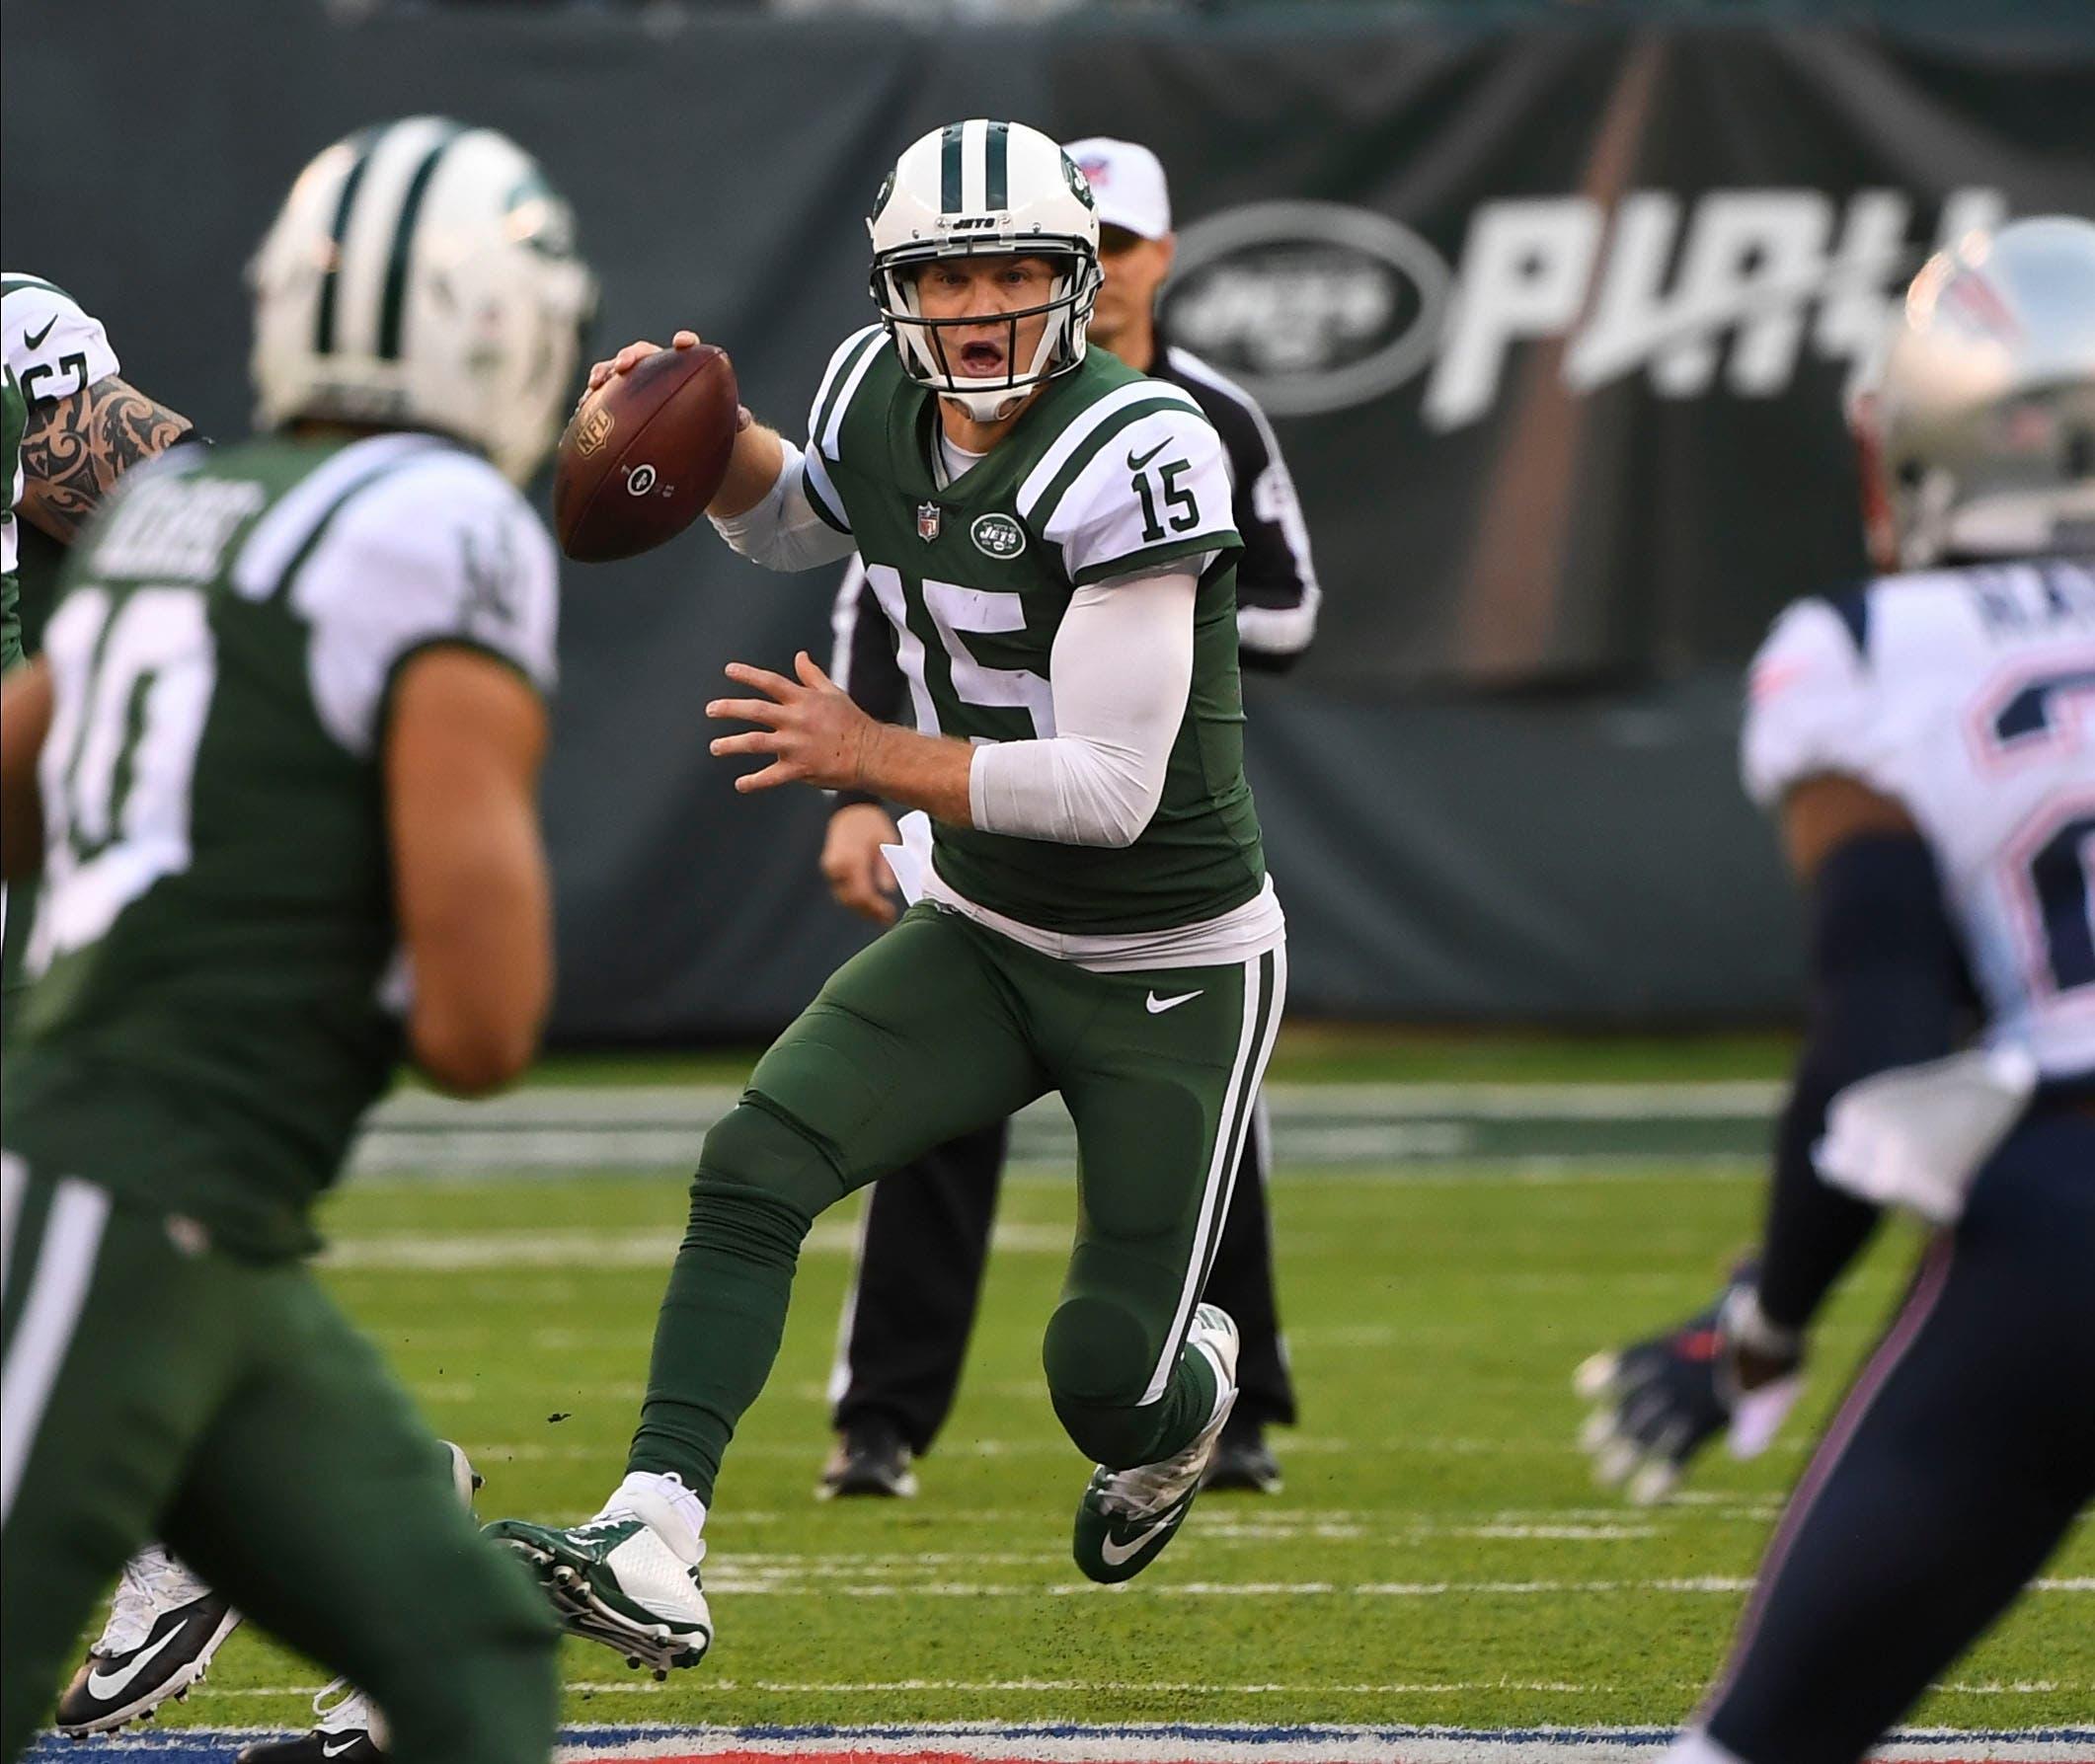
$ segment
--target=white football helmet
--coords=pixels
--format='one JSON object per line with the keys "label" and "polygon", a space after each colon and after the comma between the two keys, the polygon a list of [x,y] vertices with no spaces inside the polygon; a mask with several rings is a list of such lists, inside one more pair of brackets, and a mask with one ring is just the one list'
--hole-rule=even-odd
{"label": "white football helmet", "polygon": [[[1023,123],[975,118],[933,129],[904,150],[881,191],[868,223],[873,247],[872,292],[905,372],[918,383],[965,406],[977,421],[994,422],[1010,414],[1032,388],[1082,362],[1090,317],[1101,282],[1095,204],[1088,181],[1052,138]],[[998,316],[1012,325],[1004,376],[990,379],[955,374],[939,334],[945,328],[981,319],[927,321],[921,317],[915,285],[915,270],[940,258],[1016,253],[1052,258],[1060,267],[1048,303]],[[1032,361],[1021,369],[1016,350],[1018,321],[1045,313],[1048,321]]]}
{"label": "white football helmet", "polygon": [[1862,451],[1866,521],[1876,561],[1884,568],[1922,569],[1948,556],[2028,555],[2095,547],[2095,223],[2055,215],[2015,221],[1992,233],[1973,233],[1929,261],[1915,277],[1890,330],[1875,371],[1861,386],[1849,412]]}
{"label": "white football helmet", "polygon": [[249,268],[257,315],[251,366],[261,427],[272,428],[302,418],[444,431],[483,451],[512,482],[527,480],[558,435],[580,364],[582,328],[595,308],[595,281],[576,251],[574,216],[532,158],[504,134],[433,116],[417,116],[367,128],[327,148],[303,170]]}

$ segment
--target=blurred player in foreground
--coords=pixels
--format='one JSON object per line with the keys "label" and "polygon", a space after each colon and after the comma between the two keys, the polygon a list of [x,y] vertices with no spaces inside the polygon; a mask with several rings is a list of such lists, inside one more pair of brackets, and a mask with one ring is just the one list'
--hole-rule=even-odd
{"label": "blurred player in foreground", "polygon": [[[939,1147],[874,1186],[863,1220],[856,1267],[842,1316],[832,1387],[837,1447],[821,1478],[819,1495],[912,1496],[917,1486],[910,1462],[927,1449],[952,1409],[987,1259],[1010,1125],[1003,1121]],[[1242,666],[1280,671],[1301,656],[1314,633],[1320,595],[1300,507],[1271,425],[1247,393],[1163,336],[1155,304],[1174,258],[1171,209],[1164,170],[1152,152],[1136,143],[1097,137],[1066,144],[1098,202],[1103,279],[1088,338],[1131,367],[1189,392],[1213,423],[1229,456],[1235,525],[1245,544],[1237,567],[1238,638]],[[1276,1302],[1266,1177],[1270,1137],[1262,1099],[1256,1108],[1205,1291],[1240,1327],[1239,1396],[1207,1469],[1204,1487],[1278,1492],[1281,1474],[1263,1434],[1267,1424],[1293,1424],[1296,1406]],[[888,723],[903,719],[909,697],[892,627],[862,566],[854,558],[836,599],[833,677],[868,714]],[[838,902],[883,926],[896,919],[892,874],[880,849],[900,839],[887,806],[861,791],[836,796],[820,863]]]}
{"label": "blurred player in foreground", "polygon": [[[338,142],[302,174],[257,258],[255,378],[266,438],[216,453],[184,449],[126,485],[72,557],[40,658],[10,675],[1,707],[0,852],[9,875],[43,865],[28,1003],[5,1051],[5,1417],[0,1455],[5,1563],[0,1757],[27,1743],[93,1597],[143,1540],[157,1535],[225,1596],[305,1652],[349,1672],[385,1709],[397,1757],[440,1764],[544,1759],[556,1711],[551,1630],[524,1580],[477,1536],[456,1496],[457,1466],[309,1275],[310,1210],[403,1049],[441,1088],[470,1095],[505,1084],[532,1056],[551,985],[550,907],[534,800],[554,659],[557,578],[550,538],[516,490],[556,434],[592,291],[563,204],[527,157],[502,135],[420,117]],[[311,1754],[349,1757],[348,1738]]]}
{"label": "blurred player in foreground", "polygon": [[1876,382],[1857,407],[1874,552],[1888,574],[1853,595],[1798,603],[1778,623],[1754,663],[1743,753],[1748,790],[1779,814],[1790,862],[1811,892],[1814,1001],[1806,1044],[1780,1131],[1771,1205],[1760,1251],[1715,1307],[1676,1331],[1583,1367],[1581,1385],[1604,1403],[1587,1436],[1604,1474],[1656,1497],[1702,1442],[1729,1423],[1741,1447],[1763,1445],[1795,1392],[1811,1320],[1889,1203],[1938,1226],[1902,1306],[1833,1420],[1780,1521],[1728,1667],[1674,1764],[1852,1764],[2008,1606],[2095,1496],[2095,225],[2040,218],[1973,237],[1927,265],[1909,290]]}
{"label": "blurred player in foreground", "polygon": [[[0,472],[10,485],[10,503],[0,516],[0,661],[10,667],[39,649],[49,604],[25,605],[18,579],[18,515],[67,546],[124,472],[191,435],[189,422],[126,384],[104,327],[61,288],[38,276],[11,272],[0,278],[0,331],[5,341],[4,378],[0,378]],[[97,1645],[97,1663],[159,1640],[157,1655],[184,1686],[183,1669],[194,1666],[197,1676],[238,1618],[197,1579],[156,1545],[127,1563],[109,1623]],[[35,878],[0,886],[0,914],[6,914],[4,998],[9,1017],[26,983],[24,956],[36,904]],[[152,1634],[164,1610],[186,1608],[181,1642]],[[64,1702],[94,1705],[86,1667],[60,1706],[60,1726],[68,1725]]]}
{"label": "blurred player in foreground", "polygon": [[[1058,1419],[1096,1468],[1078,1501],[1071,1553],[1091,1579],[1121,1581],[1144,1570],[1182,1526],[1235,1396],[1236,1328],[1224,1311],[1198,1303],[1285,993],[1284,929],[1243,769],[1230,486],[1222,441],[1192,397],[1084,345],[1099,277],[1095,202],[1084,176],[1051,139],[1022,124],[977,118],[930,132],[905,150],[873,206],[873,285],[881,319],[839,347],[816,395],[805,454],[768,427],[743,428],[711,512],[729,544],[774,569],[809,569],[859,553],[897,634],[921,728],[909,731],[871,720],[803,653],[793,679],[737,663],[727,672],[748,696],[713,702],[708,715],[758,726],[715,740],[713,752],[768,760],[737,786],[859,788],[913,808],[915,905],[843,968],[760,1061],[738,1106],[705,1138],[687,1227],[659,1319],[647,1397],[623,1481],[593,1520],[567,1529],[507,1520],[492,1529],[534,1564],[571,1629],[664,1669],[701,1658],[714,1633],[698,1575],[707,1503],[737,1421],[762,1388],[777,1352],[800,1248],[817,1212],[933,1147],[1058,1091],[1078,1129],[1080,1223],[1064,1292],[1045,1335],[1044,1368]],[[636,344],[615,364],[629,369],[654,351]]]}

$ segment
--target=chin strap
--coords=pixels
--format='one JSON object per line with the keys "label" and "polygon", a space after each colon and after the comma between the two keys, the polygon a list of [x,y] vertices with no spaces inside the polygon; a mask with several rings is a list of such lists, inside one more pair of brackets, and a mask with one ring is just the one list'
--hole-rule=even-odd
{"label": "chin strap", "polygon": [[1038,387],[1038,383],[1029,385],[993,392],[966,393],[945,389],[939,390],[938,397],[959,406],[971,420],[980,422],[996,422],[1004,420],[1016,412]]}

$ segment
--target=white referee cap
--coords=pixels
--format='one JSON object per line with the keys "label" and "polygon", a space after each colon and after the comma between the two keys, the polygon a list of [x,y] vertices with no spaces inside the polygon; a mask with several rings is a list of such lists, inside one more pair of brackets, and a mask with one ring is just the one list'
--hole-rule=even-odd
{"label": "white referee cap", "polygon": [[1171,232],[1171,211],[1166,175],[1156,155],[1143,145],[1109,137],[1089,137],[1064,144],[1064,151],[1083,173],[1092,188],[1100,225],[1118,227],[1149,239],[1161,239]]}

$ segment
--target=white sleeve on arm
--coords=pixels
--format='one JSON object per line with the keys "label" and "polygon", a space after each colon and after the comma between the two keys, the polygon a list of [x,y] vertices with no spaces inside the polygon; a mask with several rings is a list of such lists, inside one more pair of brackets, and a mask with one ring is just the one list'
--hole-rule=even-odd
{"label": "white sleeve on arm", "polygon": [[970,813],[977,829],[1067,844],[1124,848],[1133,843],[1156,812],[1171,752],[1186,713],[1192,682],[1197,576],[1176,571],[1079,587],[1054,639],[1049,665],[1055,731],[1050,738],[989,744],[976,749],[970,776]]}
{"label": "white sleeve on arm", "polygon": [[795,444],[781,437],[785,460],[782,471],[765,498],[742,514],[729,518],[711,516],[714,526],[733,550],[765,568],[781,571],[800,571],[842,560],[856,550],[854,538],[820,513],[808,492],[809,460]]}

